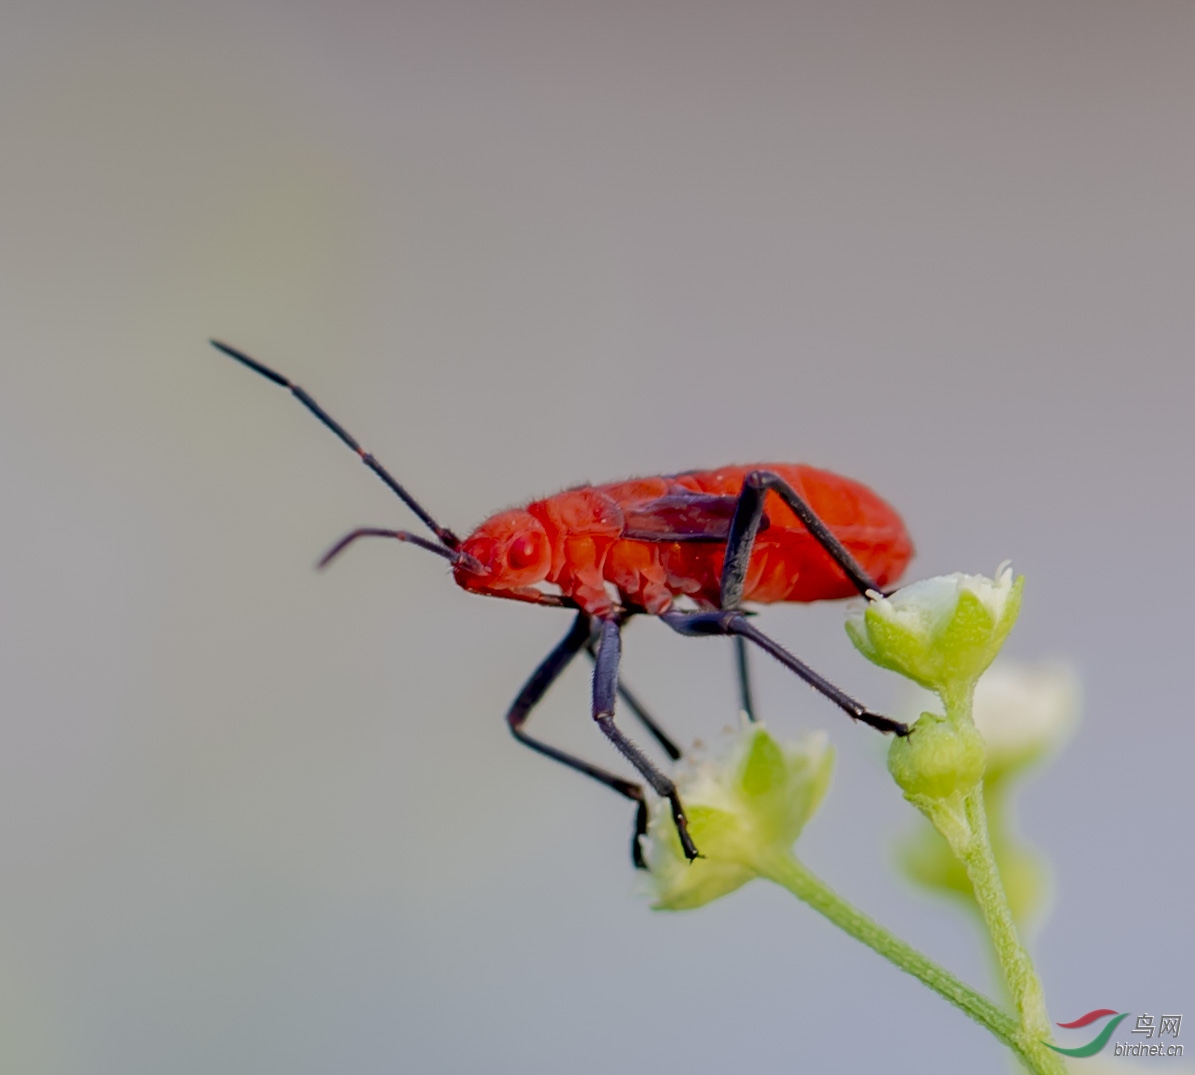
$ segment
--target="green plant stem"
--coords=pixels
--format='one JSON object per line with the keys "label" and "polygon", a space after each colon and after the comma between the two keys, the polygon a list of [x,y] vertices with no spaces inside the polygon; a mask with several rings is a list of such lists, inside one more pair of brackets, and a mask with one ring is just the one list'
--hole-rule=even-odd
{"label": "green plant stem", "polygon": [[1038,1071],[1064,1073],[1065,1067],[1060,1057],[1044,1044],[1052,1037],[1042,986],[1032,962],[1020,939],[1005,892],[989,839],[981,784],[964,797],[964,810],[970,837],[963,842],[950,841],[952,848],[966,869],[978,905],[989,933],[1003,980],[1017,1012],[1019,1024],[1017,1035],[1021,1051],[1033,1057]]}
{"label": "green plant stem", "polygon": [[[964,867],[990,937],[1005,988],[1017,1011],[1016,1051],[1033,1070],[1050,1075],[1061,1075],[1066,1071],[1061,1057],[1045,1044],[1052,1036],[1042,985],[1030,957],[1020,939],[994,855],[987,826],[983,780],[964,794],[956,792],[949,800],[920,800],[915,803],[941,834]],[[973,683],[966,690],[940,691],[948,719],[956,724],[972,724]]]}
{"label": "green plant stem", "polygon": [[785,888],[848,934],[863,943],[903,971],[915,977],[988,1030],[999,1040],[1015,1052],[1020,1060],[1033,1071],[1046,1075],[1062,1070],[1054,1054],[1042,1046],[1039,1051],[1047,1056],[1039,1059],[1038,1050],[1029,1051],[1020,1027],[1016,1021],[987,998],[847,902],[789,853],[776,852],[764,861],[753,864],[760,874]]}

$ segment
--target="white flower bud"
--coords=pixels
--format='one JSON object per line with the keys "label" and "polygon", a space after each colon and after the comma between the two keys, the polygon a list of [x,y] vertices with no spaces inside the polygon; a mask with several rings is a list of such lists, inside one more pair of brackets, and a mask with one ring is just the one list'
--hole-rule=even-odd
{"label": "white flower bud", "polygon": [[761,723],[753,723],[725,735],[712,756],[694,755],[679,763],[674,776],[689,823],[689,831],[702,856],[691,863],[685,860],[667,804],[655,802],[643,850],[649,869],[649,883],[657,909],[685,909],[700,906],[743,885],[759,873],[755,865],[776,852],[788,852],[828,789],[834,757],[824,732],[798,742],[782,744],[773,739]]}
{"label": "white flower bud", "polygon": [[852,610],[845,627],[855,646],[874,663],[899,673],[932,690],[952,694],[969,690],[995,657],[1019,613],[1024,577],[1015,577],[1007,563],[998,569],[996,579],[959,573],[916,582],[887,597],[872,594],[866,606]]}
{"label": "white flower bud", "polygon": [[1001,659],[992,667],[976,686],[973,713],[974,721],[987,746],[989,775],[1023,765],[1062,745],[1074,727],[1080,694],[1077,676],[1069,666],[1057,662],[1033,666]]}

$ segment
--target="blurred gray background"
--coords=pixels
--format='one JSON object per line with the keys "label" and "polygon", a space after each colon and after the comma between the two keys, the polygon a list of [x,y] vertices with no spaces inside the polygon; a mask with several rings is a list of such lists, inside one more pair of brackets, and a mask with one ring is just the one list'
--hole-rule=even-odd
{"label": "blurred gray background", "polygon": [[[0,590],[0,1071],[27,1073],[936,1071],[1006,1071],[1006,1058],[984,1032],[786,896],[759,883],[698,913],[656,915],[635,892],[626,804],[514,744],[500,719],[517,686],[567,625],[567,614],[463,595],[429,555],[380,542],[361,546],[326,575],[311,570],[321,549],[353,524],[412,525],[411,515],[285,394],[206,347],[216,334],[281,367],[313,392],[453,528],[574,482],[770,458],[813,462],[862,478],[902,508],[920,549],[912,574],[991,570],[1007,556],[1028,576],[1025,611],[1008,649],[1020,658],[1070,657],[1082,675],[1087,703],[1076,740],[1022,795],[1023,830],[1055,863],[1056,906],[1035,944],[1055,1020],[1096,1008],[1193,1013],[1192,965],[1191,436],[1195,382],[1195,10],[1188,2],[940,4],[129,3],[8,5],[0,48],[0,496],[4,511]],[[840,752],[835,788],[801,844],[807,861],[864,908],[977,984],[989,973],[972,923],[895,879],[890,848],[915,820],[883,771],[881,744],[780,671],[758,663],[762,711],[782,733],[828,727]],[[625,676],[684,740],[711,735],[735,717],[730,648],[641,622],[627,632]],[[767,609],[766,628],[876,706],[902,709],[901,685],[850,650],[838,605]],[[545,736],[613,762],[586,714],[587,673],[576,667],[536,717]]]}

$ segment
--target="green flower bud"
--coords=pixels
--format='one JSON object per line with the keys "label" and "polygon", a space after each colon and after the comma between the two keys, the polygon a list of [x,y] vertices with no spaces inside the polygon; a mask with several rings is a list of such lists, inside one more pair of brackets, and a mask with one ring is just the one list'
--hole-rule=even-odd
{"label": "green flower bud", "polygon": [[795,743],[778,743],[761,723],[754,723],[726,735],[715,754],[703,757],[696,751],[678,765],[674,778],[686,810],[690,832],[703,857],[689,863],[684,856],[667,804],[655,801],[643,846],[655,908],[676,910],[698,907],[734,890],[759,874],[756,865],[779,851],[788,852],[828,789],[834,757],[823,732]]}
{"label": "green flower bud", "polygon": [[[1065,663],[1026,665],[1000,658],[975,686],[972,712],[975,725],[986,746],[983,797],[990,843],[1012,914],[1022,927],[1041,911],[1049,895],[1049,871],[1043,856],[1020,836],[1015,823],[1012,798],[1018,780],[1026,770],[1061,747],[1075,725],[1080,689],[1074,672]],[[905,874],[924,888],[965,897],[974,909],[974,891],[965,869],[940,834],[927,824],[901,841],[898,859]],[[938,812],[936,820],[949,825],[949,818]]]}
{"label": "green flower bud", "polygon": [[897,672],[944,696],[967,693],[998,653],[1020,610],[1023,576],[1014,577],[1010,567],[1002,564],[995,580],[983,576],[960,574],[936,577],[911,584],[888,597],[870,594],[867,606],[851,613],[845,628],[856,647],[874,663]]}
{"label": "green flower bud", "polygon": [[933,800],[944,800],[956,793],[966,794],[980,783],[985,770],[985,749],[983,740],[972,723],[965,721],[953,722],[929,712],[922,714],[907,737],[893,739],[889,750],[888,769],[899,786],[908,798],[921,797]]}

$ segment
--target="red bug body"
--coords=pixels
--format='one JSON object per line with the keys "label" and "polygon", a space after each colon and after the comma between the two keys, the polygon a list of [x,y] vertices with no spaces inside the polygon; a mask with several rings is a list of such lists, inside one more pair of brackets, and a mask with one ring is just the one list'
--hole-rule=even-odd
{"label": "red bug body", "polygon": [[[461,550],[476,563],[456,565],[454,578],[465,590],[534,601],[539,583],[557,584],[563,596],[594,616],[608,615],[614,605],[606,584],[615,588],[624,606],[656,614],[666,611],[676,597],[687,595],[703,608],[718,608],[726,538],[745,476],[759,469],[777,474],[800,494],[881,587],[897,581],[911,558],[914,549],[901,518],[891,506],[859,482],[802,464],[755,464],[574,488],[487,519],[462,543]],[[742,599],[756,603],[803,602],[856,596],[856,588],[786,505],[773,495],[752,551]]]}

